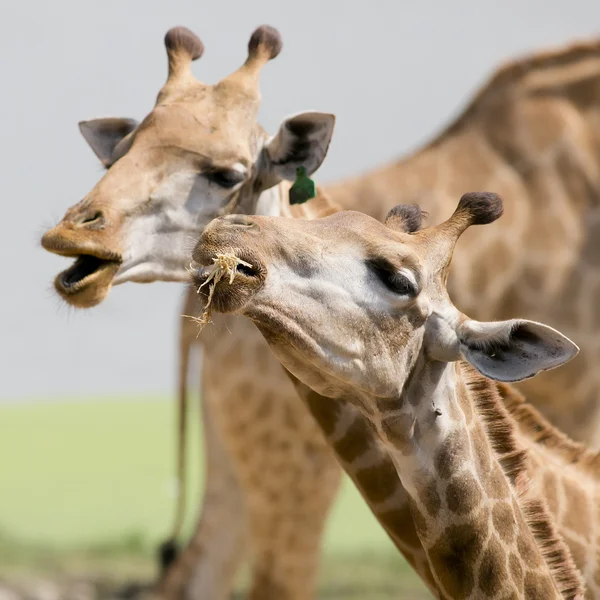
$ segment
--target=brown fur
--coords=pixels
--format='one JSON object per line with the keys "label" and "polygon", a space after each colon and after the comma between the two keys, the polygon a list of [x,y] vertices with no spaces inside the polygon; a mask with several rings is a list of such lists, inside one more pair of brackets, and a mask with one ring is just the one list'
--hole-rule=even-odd
{"label": "brown fur", "polygon": [[[593,57],[600,59],[600,41],[594,40],[587,42],[581,42],[559,50],[540,52],[507,63],[498,69],[491,79],[480,90],[459,117],[436,138],[429,146],[433,147],[449,136],[455,135],[477,117],[482,107],[487,104],[498,103],[500,98],[506,93],[510,93],[534,71],[560,67]],[[556,82],[552,80],[552,87],[557,87]]]}
{"label": "brown fur", "polygon": [[182,26],[178,26],[169,30],[165,36],[164,42],[169,56],[170,57],[181,52],[187,53],[192,61],[200,58],[204,52],[204,46],[200,39],[188,28]]}
{"label": "brown fur", "polygon": [[[478,412],[484,424],[491,444],[507,477],[512,481],[516,491],[527,522],[538,544],[562,595],[569,599],[583,598],[584,588],[581,576],[574,563],[568,548],[556,530],[545,503],[541,498],[530,497],[530,476],[527,469],[527,451],[520,448],[515,437],[515,422],[510,413],[505,407],[495,383],[481,375],[469,363],[461,362],[460,368],[464,376],[466,384],[473,397]],[[504,384],[507,390],[512,389]]]}
{"label": "brown fur", "polygon": [[250,39],[248,47],[249,54],[251,58],[263,52],[267,53],[269,60],[276,58],[281,51],[283,43],[280,35],[278,31],[272,27],[267,25],[262,25],[255,30]]}
{"label": "brown fur", "polygon": [[386,218],[385,223],[390,227],[408,233],[413,233],[417,231],[421,228],[423,219],[426,215],[418,205],[406,205],[398,205],[390,210]]}
{"label": "brown fur", "polygon": [[585,445],[573,440],[550,423],[534,406],[527,402],[524,396],[515,388],[507,384],[497,383],[498,391],[506,408],[531,441],[558,455],[568,464],[574,465],[580,470],[588,473],[596,480],[600,480],[600,451],[593,451]]}

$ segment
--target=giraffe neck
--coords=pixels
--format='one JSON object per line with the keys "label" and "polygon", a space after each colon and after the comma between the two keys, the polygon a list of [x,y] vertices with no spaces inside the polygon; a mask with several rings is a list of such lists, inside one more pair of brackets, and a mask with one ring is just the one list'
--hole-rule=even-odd
{"label": "giraffe neck", "polygon": [[554,534],[541,503],[526,496],[528,483],[523,464],[523,453],[518,453],[509,422],[495,422],[486,432],[484,411],[498,408],[487,395],[496,388],[461,365],[427,361],[420,357],[400,400],[364,399],[372,406],[377,406],[379,412],[372,419],[394,463],[403,486],[407,493],[417,531],[442,597],[461,598],[521,596],[528,591],[544,598],[574,598],[581,594],[581,585],[574,569],[556,568],[546,558],[559,550],[563,564],[569,557],[566,548],[554,535],[536,535],[535,522],[543,521]]}
{"label": "giraffe neck", "polygon": [[359,410],[349,400],[326,398],[321,396],[297,379],[286,370],[299,396],[304,402],[320,427],[324,436],[342,467],[349,476],[379,522],[400,552],[430,590],[437,596],[437,585],[432,575],[427,558],[416,531],[406,492],[403,488],[392,461],[375,430]]}

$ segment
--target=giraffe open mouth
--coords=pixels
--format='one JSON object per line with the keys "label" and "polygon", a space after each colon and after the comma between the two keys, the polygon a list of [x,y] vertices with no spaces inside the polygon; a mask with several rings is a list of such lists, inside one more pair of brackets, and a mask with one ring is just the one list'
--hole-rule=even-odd
{"label": "giraffe open mouth", "polygon": [[120,261],[103,259],[93,255],[82,254],[78,256],[73,265],[58,275],[57,282],[65,293],[76,293],[92,279],[107,269],[112,271],[114,267],[118,268]]}
{"label": "giraffe open mouth", "polygon": [[58,274],[54,281],[54,287],[61,297],[70,304],[81,308],[94,306],[102,301],[108,292],[122,261],[121,256],[110,253],[83,253],[77,254],[69,253],[70,256],[75,256],[75,261],[71,266]]}

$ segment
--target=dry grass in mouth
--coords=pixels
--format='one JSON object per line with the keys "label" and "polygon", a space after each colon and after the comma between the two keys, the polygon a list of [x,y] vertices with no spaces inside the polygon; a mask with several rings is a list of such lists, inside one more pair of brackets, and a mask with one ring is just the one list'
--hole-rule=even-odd
{"label": "dry grass in mouth", "polygon": [[182,315],[189,318],[199,325],[198,335],[206,325],[210,323],[211,308],[211,304],[215,288],[218,284],[225,276],[229,275],[229,286],[233,283],[236,273],[236,269],[239,264],[251,268],[252,265],[240,259],[232,251],[224,254],[217,254],[213,259],[213,264],[208,268],[209,272],[208,279],[197,288],[197,292],[199,295],[201,288],[210,283],[209,290],[208,299],[202,314],[198,316]]}

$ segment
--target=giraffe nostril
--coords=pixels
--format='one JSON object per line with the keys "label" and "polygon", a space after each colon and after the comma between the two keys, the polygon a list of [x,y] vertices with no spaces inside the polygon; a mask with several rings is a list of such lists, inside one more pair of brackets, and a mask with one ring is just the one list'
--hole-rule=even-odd
{"label": "giraffe nostril", "polygon": [[88,227],[101,227],[104,225],[105,221],[103,213],[100,211],[94,211],[83,215],[79,220],[78,225]]}

